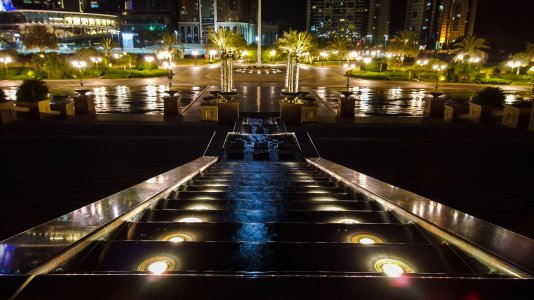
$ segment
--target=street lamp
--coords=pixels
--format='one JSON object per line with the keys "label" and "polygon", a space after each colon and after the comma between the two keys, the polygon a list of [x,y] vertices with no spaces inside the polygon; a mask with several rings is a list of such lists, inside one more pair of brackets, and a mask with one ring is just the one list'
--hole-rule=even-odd
{"label": "street lamp", "polygon": [[274,49],[269,52],[269,53],[272,60],[273,65],[274,63],[275,56],[276,54],[276,49],[275,51]]}
{"label": "street lamp", "polygon": [[446,69],[447,67],[448,66],[444,64],[440,65],[437,64],[433,66],[433,68],[436,72],[436,81],[435,90],[439,89],[438,88],[439,82],[439,76],[440,72]]}
{"label": "street lamp", "polygon": [[320,55],[322,58],[322,66],[324,66],[324,61],[328,55],[328,52],[324,51],[322,51],[321,50]]}
{"label": "street lamp", "polygon": [[[427,65],[428,65],[429,61],[427,60],[417,60],[416,63],[421,68],[422,68]],[[418,80],[420,80],[421,76],[422,70],[421,70],[418,77]]]}
{"label": "street lamp", "polygon": [[248,58],[249,52],[247,50],[243,50],[241,53],[243,57],[245,57],[247,64],[248,62]]}
{"label": "street lamp", "polygon": [[514,69],[517,68],[518,68],[517,73],[517,75],[519,75],[520,69],[519,67],[521,66],[521,62],[517,61],[509,61],[507,64],[507,66],[511,68],[511,73],[513,73]]}
{"label": "street lamp", "polygon": [[172,77],[173,79],[172,67],[174,67],[174,63],[171,61],[169,62],[163,62],[163,67],[168,70],[169,90],[172,86]]}
{"label": "street lamp", "polygon": [[217,54],[217,50],[209,50],[209,53],[210,57],[209,58],[211,63],[213,61],[213,57]]}
{"label": "street lamp", "polygon": [[194,57],[195,65],[197,65],[197,56],[199,53],[198,51],[194,50],[191,52]]}
{"label": "street lamp", "polygon": [[0,62],[1,62],[5,64],[6,72],[6,79],[8,79],[8,64],[12,62],[13,61],[11,57],[7,56],[8,57],[0,57]]}
{"label": "street lamp", "polygon": [[100,57],[90,57],[90,60],[94,63],[95,63],[97,71],[98,73],[98,69],[99,71],[98,63],[102,62],[102,58]]}
{"label": "street lamp", "polygon": [[150,63],[154,62],[155,58],[152,56],[145,56],[144,58],[146,62]]}
{"label": "street lamp", "polygon": [[346,74],[345,74],[347,78],[346,89],[346,91],[349,91],[350,89],[350,81],[349,70],[355,67],[355,65],[354,64],[348,65],[350,64],[346,63],[342,66],[346,69]]}
{"label": "street lamp", "polygon": [[84,69],[87,65],[88,64],[84,61],[79,61],[75,60],[77,61],[72,61],[72,65],[77,68],[79,69],[80,75],[80,86],[83,87],[83,67]]}

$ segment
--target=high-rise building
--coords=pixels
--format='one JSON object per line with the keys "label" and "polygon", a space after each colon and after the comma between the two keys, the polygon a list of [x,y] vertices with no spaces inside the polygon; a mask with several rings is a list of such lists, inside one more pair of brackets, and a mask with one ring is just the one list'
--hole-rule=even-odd
{"label": "high-rise building", "polygon": [[[307,0],[307,29],[313,34],[319,37],[323,37],[327,38],[333,34],[347,35],[350,38],[363,38],[367,35],[369,12],[369,4],[371,0]],[[371,1],[376,4],[377,1]]]}
{"label": "high-rise building", "polygon": [[[182,0],[180,6],[178,28],[179,35],[184,43],[195,44],[206,43],[210,29],[220,29],[224,28],[242,34],[248,43],[255,43],[257,32],[257,0]],[[262,40],[263,44],[272,44],[277,38],[278,30],[278,26],[265,24],[262,28]]]}
{"label": "high-rise building", "polygon": [[414,32],[419,41],[420,45],[428,49],[439,49],[452,43],[461,37],[473,34],[477,4],[477,0],[408,0],[407,7],[405,28]]}
{"label": "high-rise building", "polygon": [[2,0],[0,3],[0,11],[6,11],[18,9],[43,9],[54,10],[63,8],[63,0]]}
{"label": "high-rise building", "polygon": [[390,20],[391,6],[390,0],[370,0],[369,7],[369,13],[367,31],[366,35],[366,39],[374,43],[383,43],[387,41],[389,37],[390,33]]}

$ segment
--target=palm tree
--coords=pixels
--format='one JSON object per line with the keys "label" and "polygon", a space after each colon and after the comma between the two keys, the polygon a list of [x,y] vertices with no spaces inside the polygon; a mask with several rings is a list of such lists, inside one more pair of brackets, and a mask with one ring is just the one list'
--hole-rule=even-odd
{"label": "palm tree", "polygon": [[103,38],[100,43],[102,48],[103,48],[104,55],[107,60],[110,61],[112,57],[112,53],[113,47],[114,49],[116,45],[115,44],[111,38]]}
{"label": "palm tree", "polygon": [[419,46],[414,32],[408,30],[404,30],[396,33],[390,42],[388,46],[388,51],[395,56],[401,57],[402,63],[406,57],[417,57],[419,54]]}
{"label": "palm tree", "polygon": [[210,47],[218,50],[221,58],[221,91],[226,93],[227,92],[233,92],[233,60],[237,49],[246,45],[242,36],[227,29],[220,29],[217,31],[211,30],[209,38]]}
{"label": "palm tree", "polygon": [[327,48],[337,53],[338,58],[339,66],[341,66],[341,60],[343,60],[346,58],[348,50],[349,50],[350,43],[348,39],[344,37],[337,37],[337,36],[328,42],[328,44]]}
{"label": "palm tree", "polygon": [[170,52],[170,59],[173,60],[180,60],[184,58],[184,52],[183,50],[184,46],[174,33],[170,33],[166,32],[162,34],[162,45],[161,50]]}
{"label": "palm tree", "polygon": [[46,48],[51,49],[58,49],[58,40],[56,36],[48,30],[45,26],[38,25],[36,26],[31,26],[28,30],[23,36],[22,40],[24,45],[27,49],[31,49],[38,48],[40,52],[44,52]]}
{"label": "palm tree", "polygon": [[283,36],[277,40],[277,46],[279,49],[288,53],[288,57],[285,84],[285,91],[291,93],[298,93],[299,75],[298,58],[304,53],[310,51],[314,44],[314,38],[307,32],[299,32],[295,30],[291,30],[288,32],[284,32]]}
{"label": "palm tree", "polygon": [[487,43],[486,39],[482,38],[479,38],[475,36],[468,36],[461,38],[456,44],[455,42],[453,51],[457,53],[455,60],[462,60],[466,58],[471,58],[480,59],[481,62],[486,62],[488,55],[485,50],[491,49]]}

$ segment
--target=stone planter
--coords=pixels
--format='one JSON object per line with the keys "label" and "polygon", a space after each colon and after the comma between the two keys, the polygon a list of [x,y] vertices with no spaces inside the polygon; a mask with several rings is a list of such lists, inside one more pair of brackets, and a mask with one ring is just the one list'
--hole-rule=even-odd
{"label": "stone planter", "polygon": [[213,121],[217,122],[218,120],[218,107],[214,104],[204,104],[204,102],[201,106],[201,120],[204,121]]}
{"label": "stone planter", "polygon": [[23,102],[17,101],[16,105],[22,109],[17,109],[18,112],[22,114],[23,118],[30,119],[48,119],[60,115],[60,111],[52,111],[50,104],[50,100],[44,100],[37,102]]}
{"label": "stone planter", "polygon": [[344,117],[350,117],[354,118],[355,114],[355,99],[346,97],[347,98],[340,98],[338,99],[338,103],[337,116]]}
{"label": "stone planter", "polygon": [[498,118],[502,118],[503,112],[502,108],[496,108],[477,104],[473,103],[470,103],[469,110],[469,120],[470,120],[476,123],[488,123],[492,122]]}
{"label": "stone planter", "polygon": [[447,104],[445,105],[444,106],[444,121],[448,122],[452,122],[456,121],[460,119],[466,119],[468,116],[469,108],[468,106],[458,105],[451,105]]}
{"label": "stone planter", "polygon": [[425,99],[424,107],[424,111],[423,112],[425,117],[440,117],[444,116],[446,99],[442,98],[439,97],[440,93],[435,93],[432,98],[429,97]]}
{"label": "stone planter", "polygon": [[229,103],[203,103],[201,106],[201,115],[202,121],[213,121],[217,122],[221,124],[229,124],[233,123],[239,119],[239,102],[233,102]]}
{"label": "stone planter", "polygon": [[504,105],[504,109],[502,123],[505,126],[513,128],[527,128],[529,124],[529,120],[532,108],[523,108],[517,107],[510,105]]}
{"label": "stone planter", "polygon": [[217,108],[218,112],[217,122],[220,124],[228,124],[233,123],[239,119],[239,102],[233,102],[229,103],[216,103]]}
{"label": "stone planter", "polygon": [[281,120],[290,125],[294,125],[301,124],[307,122],[317,122],[317,106],[313,105],[302,104],[288,103],[280,102],[280,116]]}
{"label": "stone planter", "polygon": [[59,114],[60,115],[56,118],[68,120],[69,119],[73,119],[75,116],[75,105],[73,101],[60,101],[62,102],[55,103],[51,105],[51,109],[54,113],[54,117],[58,112]]}
{"label": "stone planter", "polygon": [[79,96],[74,98],[74,107],[77,114],[96,114],[95,104],[94,97],[93,97],[85,95],[83,96]]}
{"label": "stone planter", "polygon": [[181,115],[181,98],[180,96],[176,96],[174,97],[164,97],[164,115],[172,115],[176,116],[177,115]]}
{"label": "stone planter", "polygon": [[17,113],[15,109],[15,101],[6,101],[8,102],[0,103],[0,124],[4,124],[13,122],[17,120]]}

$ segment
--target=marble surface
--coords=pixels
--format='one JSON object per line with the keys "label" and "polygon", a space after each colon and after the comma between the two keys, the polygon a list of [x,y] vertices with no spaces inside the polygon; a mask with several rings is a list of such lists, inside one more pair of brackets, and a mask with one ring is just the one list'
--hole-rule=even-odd
{"label": "marble surface", "polygon": [[522,270],[530,274],[534,274],[534,240],[528,238],[503,228],[431,200],[381,181],[322,158],[313,158],[308,161],[359,190],[364,190],[374,196],[386,201],[416,217],[424,220],[486,251],[503,259]]}
{"label": "marble surface", "polygon": [[217,161],[218,157],[202,157],[122,191],[78,209],[48,222],[0,242],[0,274],[20,274],[28,272],[52,257],[55,256],[110,222],[122,217],[133,209],[161,194],[169,189],[186,181]]}

